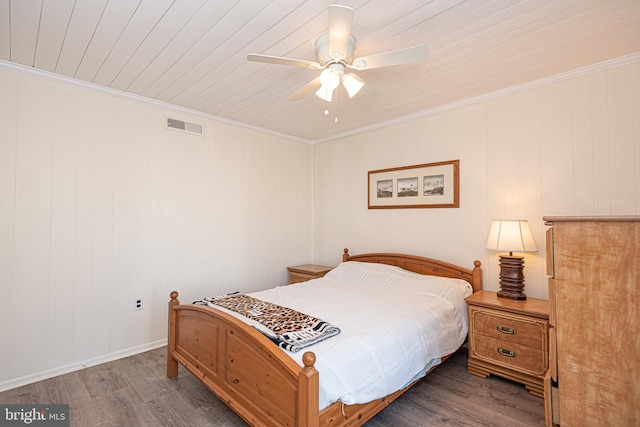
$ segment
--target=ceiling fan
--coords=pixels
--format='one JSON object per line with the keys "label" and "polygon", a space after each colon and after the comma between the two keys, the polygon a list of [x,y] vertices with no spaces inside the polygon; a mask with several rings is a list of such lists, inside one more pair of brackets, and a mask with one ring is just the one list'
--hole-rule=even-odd
{"label": "ceiling fan", "polygon": [[349,7],[338,5],[330,5],[328,9],[328,32],[317,38],[315,45],[318,62],[257,54],[249,54],[246,58],[250,61],[295,66],[316,70],[323,70],[321,74],[292,95],[289,100],[296,101],[301,99],[311,92],[328,102],[332,101],[334,90],[342,83],[350,99],[354,96],[365,86],[365,82],[353,73],[345,73],[345,69],[364,70],[416,62],[426,60],[428,53],[428,47],[423,45],[375,54],[354,59],[356,40],[351,32],[354,10]]}

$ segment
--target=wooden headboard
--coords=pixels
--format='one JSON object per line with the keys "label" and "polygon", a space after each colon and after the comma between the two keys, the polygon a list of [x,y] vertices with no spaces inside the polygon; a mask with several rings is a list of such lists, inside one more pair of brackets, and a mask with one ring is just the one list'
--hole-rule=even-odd
{"label": "wooden headboard", "polygon": [[474,260],[474,269],[468,269],[452,264],[428,258],[411,255],[388,253],[377,253],[354,255],[349,255],[347,248],[344,248],[343,262],[349,261],[353,261],[375,263],[381,263],[396,266],[419,274],[462,279],[470,283],[474,292],[480,291],[482,287],[483,276],[480,261]]}

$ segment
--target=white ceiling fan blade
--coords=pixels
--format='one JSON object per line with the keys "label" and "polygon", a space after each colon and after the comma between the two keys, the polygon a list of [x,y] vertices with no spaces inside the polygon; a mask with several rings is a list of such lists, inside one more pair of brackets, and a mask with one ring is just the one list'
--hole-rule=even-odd
{"label": "white ceiling fan blade", "polygon": [[351,64],[346,67],[359,70],[366,70],[383,67],[423,61],[427,59],[428,53],[428,46],[423,45],[381,53],[354,59]]}
{"label": "white ceiling fan blade", "polygon": [[352,8],[339,5],[329,5],[328,12],[329,23],[328,27],[329,49],[329,56],[335,60],[341,60],[346,58],[349,44],[349,40],[351,36],[351,31],[354,12]]}
{"label": "white ceiling fan blade", "polygon": [[297,101],[303,98],[309,94],[314,92],[318,90],[321,86],[320,78],[319,76],[308,83],[288,98],[289,101]]}
{"label": "white ceiling fan blade", "polygon": [[316,62],[289,58],[257,54],[248,54],[247,60],[254,62],[261,62],[265,63],[282,65],[295,66],[306,68],[315,69],[321,69],[325,67]]}

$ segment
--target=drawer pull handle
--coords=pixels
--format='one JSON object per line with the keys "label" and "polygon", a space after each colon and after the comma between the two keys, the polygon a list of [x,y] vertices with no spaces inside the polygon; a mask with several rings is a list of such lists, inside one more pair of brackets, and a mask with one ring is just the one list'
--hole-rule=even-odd
{"label": "drawer pull handle", "polygon": [[502,355],[509,357],[515,357],[516,355],[516,353],[514,351],[498,347],[498,352]]}
{"label": "drawer pull handle", "polygon": [[498,325],[497,328],[498,331],[505,334],[515,334],[515,329],[500,325]]}

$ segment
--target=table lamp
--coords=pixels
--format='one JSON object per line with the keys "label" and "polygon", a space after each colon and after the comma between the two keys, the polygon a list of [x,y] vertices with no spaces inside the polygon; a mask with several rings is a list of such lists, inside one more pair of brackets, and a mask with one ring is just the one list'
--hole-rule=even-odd
{"label": "table lamp", "polygon": [[524,292],[524,256],[514,256],[512,252],[536,252],[537,248],[534,240],[527,220],[493,220],[491,226],[486,245],[486,249],[497,251],[506,251],[510,254],[499,255],[500,273],[500,291],[497,293],[498,297],[519,300],[524,300],[527,298]]}

